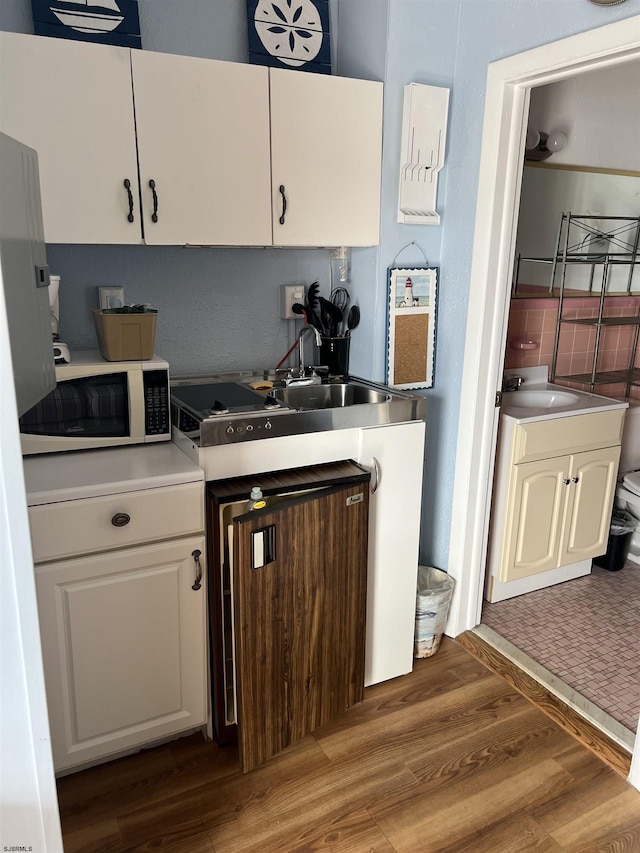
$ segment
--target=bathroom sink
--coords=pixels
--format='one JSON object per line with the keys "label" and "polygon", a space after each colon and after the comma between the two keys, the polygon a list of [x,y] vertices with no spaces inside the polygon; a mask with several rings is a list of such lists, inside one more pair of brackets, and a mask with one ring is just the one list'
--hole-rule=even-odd
{"label": "bathroom sink", "polygon": [[274,388],[270,393],[279,400],[292,408],[313,410],[339,408],[361,404],[378,404],[385,403],[392,399],[390,395],[365,386],[348,382],[338,383],[303,385],[292,385],[282,388]]}
{"label": "bathroom sink", "polygon": [[544,408],[551,409],[561,407],[570,406],[580,401],[580,396],[571,392],[554,389],[521,389],[508,394],[508,406],[513,406],[529,408]]}

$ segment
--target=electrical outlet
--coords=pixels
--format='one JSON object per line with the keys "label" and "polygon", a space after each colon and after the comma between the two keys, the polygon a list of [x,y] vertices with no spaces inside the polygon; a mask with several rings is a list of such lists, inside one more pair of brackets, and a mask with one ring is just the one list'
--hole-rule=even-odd
{"label": "electrical outlet", "polygon": [[124,305],[124,287],[99,287],[99,306],[101,310],[109,308],[120,307]]}
{"label": "electrical outlet", "polygon": [[295,314],[292,310],[292,305],[296,303],[304,304],[306,290],[304,284],[297,284],[293,285],[281,285],[281,319],[292,320],[298,319],[302,316]]}

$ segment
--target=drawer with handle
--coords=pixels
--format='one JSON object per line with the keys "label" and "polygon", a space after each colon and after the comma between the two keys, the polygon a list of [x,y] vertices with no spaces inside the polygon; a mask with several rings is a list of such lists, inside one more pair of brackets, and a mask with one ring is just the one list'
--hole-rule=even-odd
{"label": "drawer with handle", "polygon": [[204,528],[204,504],[202,483],[191,483],[88,499],[67,501],[30,507],[29,514],[34,562],[38,563],[68,557],[159,541],[201,532]]}

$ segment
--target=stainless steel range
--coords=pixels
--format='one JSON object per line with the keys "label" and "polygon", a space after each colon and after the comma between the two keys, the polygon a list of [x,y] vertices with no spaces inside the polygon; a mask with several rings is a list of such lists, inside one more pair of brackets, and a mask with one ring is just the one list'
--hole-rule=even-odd
{"label": "stainless steel range", "polygon": [[240,381],[208,378],[176,380],[171,387],[172,424],[202,446],[222,444],[286,434],[274,427],[275,417],[284,413],[290,413],[290,409],[271,394],[258,392]]}
{"label": "stainless steel range", "polygon": [[[424,419],[426,402],[423,397],[353,377],[303,383],[287,383],[281,378],[266,383],[262,371],[178,379],[171,382],[172,427],[201,448],[262,439],[388,424]],[[271,386],[261,390],[254,389],[255,384]]]}

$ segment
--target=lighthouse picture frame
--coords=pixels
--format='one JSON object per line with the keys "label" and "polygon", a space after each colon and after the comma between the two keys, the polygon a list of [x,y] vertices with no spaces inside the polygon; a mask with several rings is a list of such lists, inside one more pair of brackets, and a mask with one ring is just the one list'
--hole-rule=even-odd
{"label": "lighthouse picture frame", "polygon": [[410,268],[388,268],[388,312],[386,381],[388,385],[407,390],[433,387],[434,381],[436,326],[437,288],[439,267],[414,267]]}

